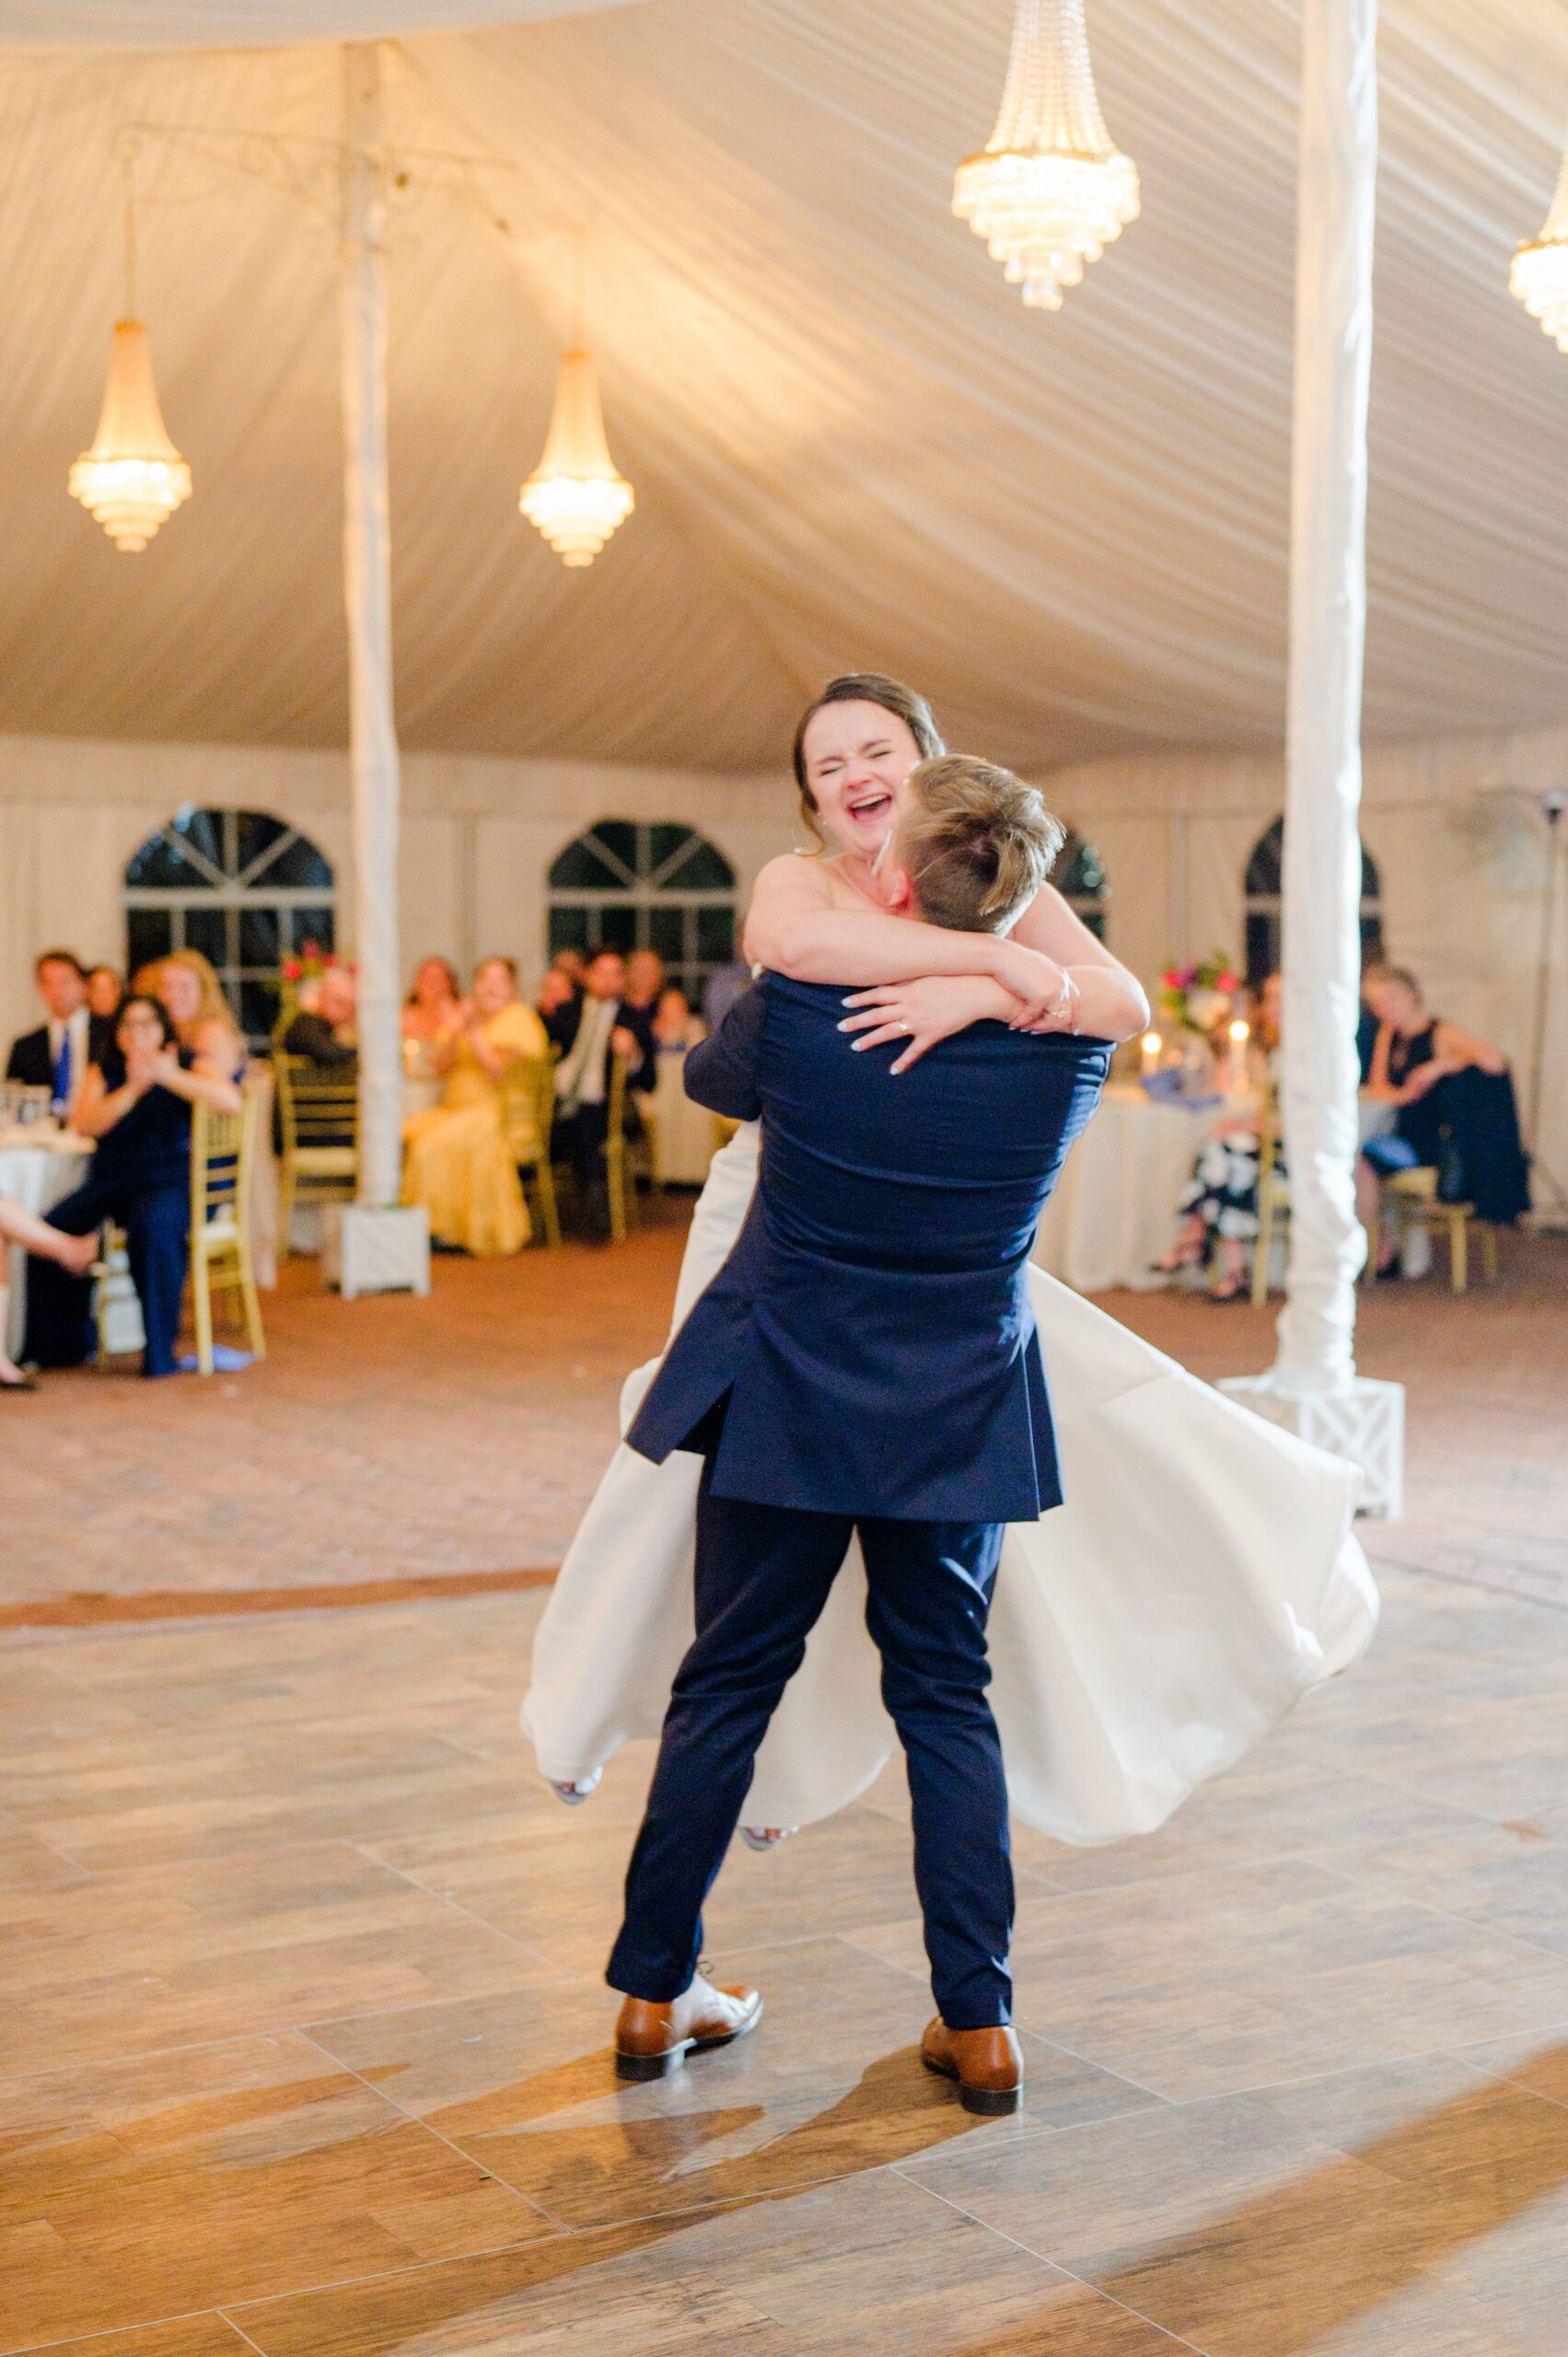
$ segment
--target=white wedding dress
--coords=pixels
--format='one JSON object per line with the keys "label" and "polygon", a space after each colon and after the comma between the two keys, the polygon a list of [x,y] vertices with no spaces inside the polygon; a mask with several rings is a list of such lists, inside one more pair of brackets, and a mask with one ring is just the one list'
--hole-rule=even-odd
{"label": "white wedding dress", "polygon": [[[1378,1595],[1351,1525],[1359,1478],[1354,1470],[1232,1403],[1066,1287],[1031,1267],[1029,1282],[1051,1389],[1067,1503],[1006,1534],[990,1620],[993,1693],[1014,1811],[1026,1823],[1074,1844],[1100,1843],[1155,1829],[1202,1782],[1237,1759],[1309,1689],[1361,1655],[1377,1624]],[[521,1723],[550,1781],[587,1779],[627,1739],[658,1734],[677,1666],[693,1636],[692,1560],[699,1458],[679,1451],[658,1468],[621,1445],[565,1557],[538,1631]],[[878,1691],[878,1659],[864,1624],[865,1575],[854,1548],[761,1748],[746,1822],[788,1828],[821,1818],[864,1793],[898,1746]],[[748,1123],[715,1158],[694,1215],[678,1286],[676,1328],[734,1244],[755,1186],[759,1130]],[[652,1377],[656,1361],[630,1376],[621,1398],[623,1431]]]}

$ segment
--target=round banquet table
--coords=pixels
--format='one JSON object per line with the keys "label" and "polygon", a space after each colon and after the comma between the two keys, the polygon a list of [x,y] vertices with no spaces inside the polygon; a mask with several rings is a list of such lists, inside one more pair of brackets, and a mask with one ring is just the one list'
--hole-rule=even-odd
{"label": "round banquet table", "polygon": [[1032,1260],[1046,1271],[1085,1294],[1115,1288],[1155,1289],[1169,1283],[1150,1265],[1169,1248],[1177,1228],[1177,1198],[1189,1179],[1201,1145],[1226,1109],[1220,1101],[1198,1109],[1149,1097],[1137,1083],[1112,1083],[1104,1091],[1100,1108],[1068,1153],[1057,1187],[1041,1217]]}
{"label": "round banquet table", "polygon": [[[93,1148],[87,1139],[35,1127],[0,1130],[0,1194],[39,1214],[47,1213],[83,1182]],[[14,1357],[21,1346],[24,1323],[27,1255],[17,1248],[9,1248],[10,1311],[5,1348]]]}

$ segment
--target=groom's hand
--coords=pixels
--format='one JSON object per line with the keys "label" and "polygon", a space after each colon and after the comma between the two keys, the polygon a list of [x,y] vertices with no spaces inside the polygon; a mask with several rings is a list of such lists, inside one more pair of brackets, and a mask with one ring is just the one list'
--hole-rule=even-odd
{"label": "groom's hand", "polygon": [[1001,982],[983,976],[934,977],[901,983],[880,985],[851,994],[842,1003],[853,1011],[838,1027],[842,1032],[858,1034],[851,1043],[857,1051],[892,1041],[903,1042],[903,1051],[889,1067],[890,1076],[904,1072],[938,1041],[981,1019],[1013,1020],[1019,1003]]}

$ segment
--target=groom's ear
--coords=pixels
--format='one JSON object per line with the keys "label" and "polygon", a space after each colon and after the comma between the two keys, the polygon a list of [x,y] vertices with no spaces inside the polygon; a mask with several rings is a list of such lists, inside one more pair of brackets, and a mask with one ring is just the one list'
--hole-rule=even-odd
{"label": "groom's ear", "polygon": [[884,902],[890,912],[909,912],[914,911],[915,896],[912,880],[907,869],[890,862],[884,881]]}

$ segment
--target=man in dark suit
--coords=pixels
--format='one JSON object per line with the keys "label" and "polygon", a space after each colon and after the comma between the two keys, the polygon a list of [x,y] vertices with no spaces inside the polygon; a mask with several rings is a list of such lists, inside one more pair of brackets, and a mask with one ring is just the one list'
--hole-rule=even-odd
{"label": "man in dark suit", "polygon": [[286,1053],[305,1059],[322,1069],[348,1073],[358,1068],[355,977],[345,968],[331,965],[325,970],[317,987],[314,1007],[298,1011],[284,1034],[283,1046]]}
{"label": "man in dark suit", "polygon": [[5,1078],[30,1086],[50,1086],[53,1108],[62,1114],[69,1109],[89,1063],[100,1063],[113,1044],[113,1020],[91,1016],[87,1005],[87,970],[72,951],[51,948],[41,955],[34,967],[37,985],[48,1016],[43,1026],[15,1039],[9,1053]]}
{"label": "man in dark suit", "polygon": [[[627,1437],[656,1463],[677,1447],[702,1451],[695,1579],[696,1638],[678,1674],[607,1980],[627,1997],[617,2029],[618,2069],[627,2077],[662,2076],[690,2050],[743,2035],[761,2011],[756,1991],[714,1989],[698,1969],[702,1906],[738,1820],[758,1746],[857,1529],[868,1579],[868,1625],[883,1656],[883,1692],[907,1754],[919,1890],[938,2012],[923,2050],[974,2110],[1015,2110],[1022,2086],[1007,1967],[1013,1905],[1005,1792],[983,1633],[1005,1523],[1030,1520],[1061,1500],[1051,1411],[1025,1276],[1028,1250],[1067,1148],[1096,1106],[1110,1056],[1107,1042],[1010,1031],[1005,1020],[973,1020],[895,1077],[885,1048],[861,1054],[842,1034],[843,993],[767,974],[686,1062],[688,1093],[716,1112],[763,1120],[760,1186],[740,1238],[674,1339]],[[970,931],[1005,931],[1041,885],[1062,835],[1037,793],[988,764],[945,758],[912,772],[919,803],[893,841],[917,913]],[[1016,1011],[999,986],[977,981],[983,1014]]]}
{"label": "man in dark suit", "polygon": [[[582,989],[544,1014],[546,1031],[560,1053],[555,1077],[554,1152],[574,1164],[578,1187],[591,1219],[601,1231],[609,1226],[603,1150],[608,1133],[610,1064],[616,1053],[627,1059],[627,1090],[647,1094],[657,1086],[657,1052],[651,1010],[632,1009],[624,1004],[625,965],[616,951],[601,950],[588,962],[582,974]],[[627,1134],[638,1135],[640,1127],[633,1106],[627,1104]]]}

